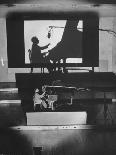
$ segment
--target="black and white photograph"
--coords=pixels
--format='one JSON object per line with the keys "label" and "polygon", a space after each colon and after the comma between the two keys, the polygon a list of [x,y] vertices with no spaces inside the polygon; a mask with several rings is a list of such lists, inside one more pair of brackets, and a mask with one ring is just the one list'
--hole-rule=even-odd
{"label": "black and white photograph", "polygon": [[40,0],[1,0],[0,3],[0,155],[116,155],[116,2],[112,0]]}

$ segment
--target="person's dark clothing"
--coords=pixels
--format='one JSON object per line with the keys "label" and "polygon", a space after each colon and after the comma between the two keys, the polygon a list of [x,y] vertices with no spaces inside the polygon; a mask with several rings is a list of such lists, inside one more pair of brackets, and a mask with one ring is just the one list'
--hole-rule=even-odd
{"label": "person's dark clothing", "polygon": [[42,52],[41,54],[41,50],[45,49],[49,46],[47,45],[43,47],[38,46],[37,44],[33,44],[32,46],[31,55],[31,63],[40,63],[44,62],[44,58]]}

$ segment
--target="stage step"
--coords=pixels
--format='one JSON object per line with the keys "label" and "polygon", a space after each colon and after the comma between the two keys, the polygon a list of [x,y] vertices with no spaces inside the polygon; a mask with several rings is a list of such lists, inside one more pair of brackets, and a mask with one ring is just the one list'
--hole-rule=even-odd
{"label": "stage step", "polygon": [[18,92],[18,88],[0,88],[0,100],[18,100],[20,98]]}
{"label": "stage step", "polygon": [[12,126],[22,125],[26,125],[26,117],[23,111],[21,104],[21,100],[0,100],[0,128],[2,128]]}

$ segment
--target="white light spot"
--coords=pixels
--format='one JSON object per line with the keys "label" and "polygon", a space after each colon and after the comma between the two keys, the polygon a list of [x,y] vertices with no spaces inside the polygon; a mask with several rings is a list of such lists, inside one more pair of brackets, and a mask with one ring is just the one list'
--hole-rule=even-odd
{"label": "white light spot", "polygon": [[4,65],[4,61],[2,57],[1,58],[1,63],[3,67]]}

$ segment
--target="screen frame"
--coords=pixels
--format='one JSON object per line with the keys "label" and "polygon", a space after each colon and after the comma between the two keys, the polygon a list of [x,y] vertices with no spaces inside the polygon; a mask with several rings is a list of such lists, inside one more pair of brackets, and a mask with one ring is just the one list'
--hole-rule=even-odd
{"label": "screen frame", "polygon": [[[99,65],[99,19],[98,15],[92,12],[76,13],[55,13],[45,12],[41,13],[23,12],[20,13],[14,12],[9,14],[8,14],[6,19],[7,39],[7,44],[8,64],[8,68],[29,68],[33,67],[34,68],[48,67],[53,67],[53,65],[56,67],[98,67]],[[25,54],[24,35],[24,20],[52,20],[50,19],[55,20],[77,20],[75,19],[83,20],[83,45],[83,49],[82,56],[83,62],[81,63],[69,63],[63,64],[65,63],[57,64],[43,63],[33,64],[26,64],[25,61]],[[17,31],[18,33],[18,42],[17,39]],[[11,38],[12,35],[12,40]],[[91,51],[90,49],[91,46]],[[20,26],[20,30],[19,28]]]}

